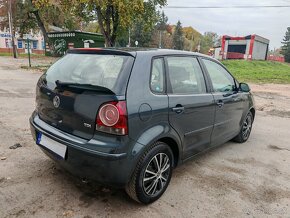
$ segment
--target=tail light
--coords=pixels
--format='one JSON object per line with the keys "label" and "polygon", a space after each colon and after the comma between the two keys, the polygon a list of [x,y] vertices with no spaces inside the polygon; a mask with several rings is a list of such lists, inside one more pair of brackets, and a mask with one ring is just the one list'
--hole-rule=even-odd
{"label": "tail light", "polygon": [[112,134],[121,135],[127,135],[128,133],[127,116],[126,101],[115,101],[111,102],[108,102],[101,106],[98,112],[96,123],[96,130]]}

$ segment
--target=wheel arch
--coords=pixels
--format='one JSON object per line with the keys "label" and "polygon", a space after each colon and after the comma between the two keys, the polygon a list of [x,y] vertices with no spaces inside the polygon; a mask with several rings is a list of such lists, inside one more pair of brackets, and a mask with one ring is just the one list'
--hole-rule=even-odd
{"label": "wheel arch", "polygon": [[174,158],[174,167],[176,167],[180,162],[180,151],[179,147],[177,143],[173,138],[169,137],[162,137],[164,138],[160,138],[158,141],[162,142],[168,145],[172,151]]}
{"label": "wheel arch", "polygon": [[252,107],[252,109],[251,107],[249,111],[252,113],[253,117],[253,121],[255,118],[255,114],[256,112],[254,107]]}
{"label": "wheel arch", "polygon": [[159,125],[152,127],[144,132],[143,133],[136,141],[138,146],[134,146],[132,151],[134,151],[134,156],[138,156],[137,160],[152,144],[153,144],[159,141],[164,143],[168,145],[171,149],[173,153],[174,157],[174,166],[176,166],[180,164],[182,159],[182,142],[177,132],[167,124],[163,125]]}

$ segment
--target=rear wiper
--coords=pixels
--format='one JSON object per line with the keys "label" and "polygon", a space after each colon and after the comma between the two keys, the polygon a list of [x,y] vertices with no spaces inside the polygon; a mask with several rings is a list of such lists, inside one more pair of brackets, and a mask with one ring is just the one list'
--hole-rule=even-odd
{"label": "rear wiper", "polygon": [[108,93],[112,94],[116,94],[113,91],[105,87],[95,85],[87,84],[76,83],[66,82],[61,82],[60,80],[56,80],[55,83],[58,88],[65,88],[65,87],[78,89],[89,90],[95,91]]}

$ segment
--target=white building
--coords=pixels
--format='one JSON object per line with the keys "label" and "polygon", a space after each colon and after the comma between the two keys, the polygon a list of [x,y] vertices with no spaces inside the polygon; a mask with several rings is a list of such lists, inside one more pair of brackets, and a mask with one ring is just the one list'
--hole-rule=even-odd
{"label": "white building", "polygon": [[220,59],[236,59],[259,60],[266,60],[267,58],[269,44],[269,40],[260,36],[253,34],[255,35],[250,35],[243,37],[234,37],[228,36],[226,35],[222,37],[221,47],[215,48],[215,58]]}
{"label": "white building", "polygon": [[[15,38],[15,44],[19,53],[26,53],[28,52],[27,47],[27,38],[29,38],[30,42],[30,49],[31,53],[44,54],[45,44],[44,46],[44,41],[43,37],[41,33],[34,34],[33,32],[32,32],[28,34],[24,34],[22,38],[18,33],[16,33]],[[5,30],[1,31],[0,29],[0,53],[11,53],[12,51],[12,41],[11,34],[7,31]]]}

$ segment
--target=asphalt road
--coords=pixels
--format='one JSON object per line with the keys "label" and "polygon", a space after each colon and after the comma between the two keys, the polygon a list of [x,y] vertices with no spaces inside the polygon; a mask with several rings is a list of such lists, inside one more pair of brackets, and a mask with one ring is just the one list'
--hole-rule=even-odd
{"label": "asphalt road", "polygon": [[[277,85],[273,84],[263,85],[251,84],[255,95],[258,109],[252,133],[248,142],[241,144],[230,142],[195,159],[175,169],[171,183],[166,192],[160,200],[148,206],[144,206],[134,202],[121,190],[113,190],[90,183],[85,184],[69,175],[57,166],[54,162],[44,155],[31,138],[28,121],[29,117],[35,107],[34,93],[37,80],[41,74],[37,71],[20,69],[21,65],[27,64],[25,59],[16,60],[6,57],[0,57],[0,159],[0,188],[0,217],[136,217],[269,217],[290,217],[290,93],[290,85]],[[8,148],[16,143],[20,143],[22,147],[15,149]],[[51,60],[39,60],[32,63],[45,63]]]}

